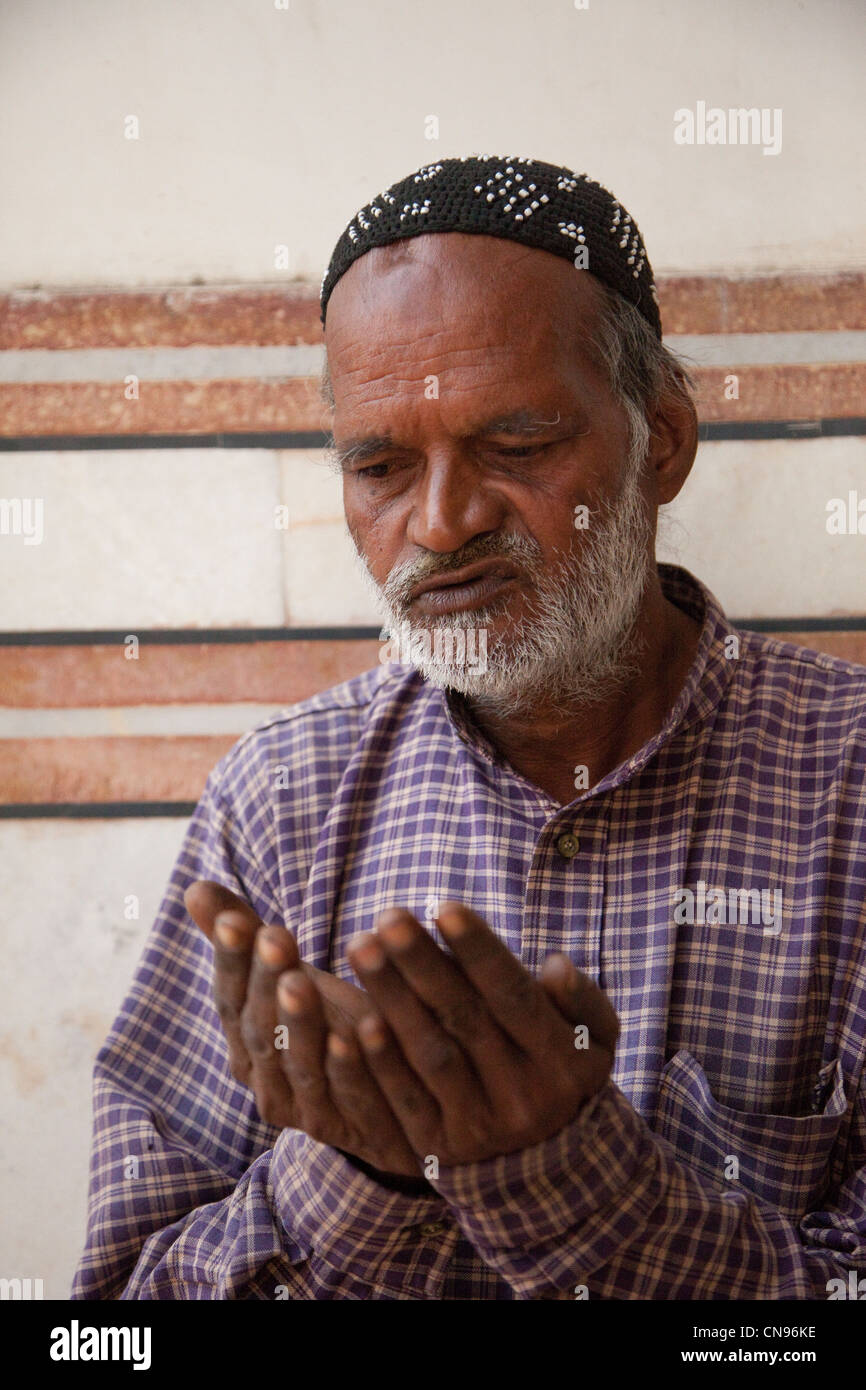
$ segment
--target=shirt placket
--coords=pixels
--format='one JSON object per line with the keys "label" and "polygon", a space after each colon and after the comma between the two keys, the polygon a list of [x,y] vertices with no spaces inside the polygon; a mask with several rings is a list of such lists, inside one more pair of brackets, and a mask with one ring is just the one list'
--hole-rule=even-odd
{"label": "shirt placket", "polygon": [[599,978],[604,907],[608,819],[606,803],[600,798],[589,798],[564,808],[551,817],[536,841],[525,885],[522,960],[532,973],[537,974],[547,956],[556,951],[564,951],[577,967],[595,979]]}

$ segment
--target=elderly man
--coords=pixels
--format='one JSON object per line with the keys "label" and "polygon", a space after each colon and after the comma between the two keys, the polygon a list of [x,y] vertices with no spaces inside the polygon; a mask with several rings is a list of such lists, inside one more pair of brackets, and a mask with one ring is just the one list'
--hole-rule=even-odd
{"label": "elderly man", "polygon": [[686,375],[663,345],[651,269],[636,225],[597,182],[533,159],[448,159],[410,175],[357,213],[338,244],[321,288],[334,438],[349,530],[388,625],[411,659],[387,664],[276,715],[240,740],[208,778],[128,1000],[97,1060],[90,1227],[73,1297],[260,1299],[826,1299],[866,1269],[866,939],[864,669],[731,627],[714,596],[686,570],[654,563],[657,508],[678,495],[696,454],[696,419]]}

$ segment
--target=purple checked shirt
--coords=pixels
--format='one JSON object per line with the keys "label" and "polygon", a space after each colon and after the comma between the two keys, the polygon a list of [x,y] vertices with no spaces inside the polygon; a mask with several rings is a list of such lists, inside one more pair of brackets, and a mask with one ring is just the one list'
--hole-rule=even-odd
{"label": "purple checked shirt", "polygon": [[[829,1280],[866,1269],[866,669],[731,627],[710,591],[680,567],[659,566],[666,596],[702,623],[702,638],[687,681],[660,731],[636,754],[564,807],[511,768],[473,726],[464,707],[404,666],[383,666],[276,714],[240,739],[209,776],[125,1004],[96,1062],[88,1240],[72,1288],[76,1299],[825,1299]],[[391,1190],[329,1146],[259,1121],[251,1092],[233,1080],[211,996],[212,948],[184,911],[182,891],[196,878],[217,880],[247,898],[265,921],[286,923],[310,963],[350,979],[345,943],[388,905],[402,904],[423,920],[437,899],[461,899],[481,914],[532,973],[552,951],[564,951],[608,992],[623,1026],[612,1078],[561,1133],[518,1153],[441,1170],[426,1195]]]}

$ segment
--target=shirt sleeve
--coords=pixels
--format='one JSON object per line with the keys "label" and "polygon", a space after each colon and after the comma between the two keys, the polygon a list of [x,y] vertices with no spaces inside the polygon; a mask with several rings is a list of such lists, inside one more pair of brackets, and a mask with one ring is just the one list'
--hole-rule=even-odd
{"label": "shirt sleeve", "polygon": [[220,796],[220,778],[231,753],[213,771],[189,825],[164,898],[126,1000],[95,1062],[94,1120],[86,1242],[72,1285],[72,1300],[384,1297],[424,1297],[431,1269],[447,1258],[448,1241],[426,1242],[418,1232],[447,1209],[436,1193],[414,1197],[385,1189],[335,1151],[294,1130],[278,1131],[259,1120],[252,1093],[231,1078],[223,1034],[212,1001],[212,948],[185,911],[182,893],[196,878],[213,879],[245,897],[265,921],[283,921],[275,886],[250,848],[231,805]]}
{"label": "shirt sleeve", "polygon": [[435,1296],[445,1274],[455,1241],[453,1234],[434,1241],[429,1236],[445,1231],[446,1203],[435,1195],[410,1196],[390,1190],[360,1172],[345,1156],[296,1130],[283,1129],[272,1150],[255,1161],[227,1199],[195,1208],[188,1216],[149,1236],[121,1298],[127,1300],[242,1299],[309,1300],[350,1299],[417,1300]]}
{"label": "shirt sleeve", "polygon": [[[832,1279],[848,1280],[851,1269],[866,1272],[866,1166],[854,1171],[838,1192],[834,1204],[795,1223],[771,1205],[740,1188],[724,1191],[678,1158],[672,1146],[649,1128],[611,1080],[559,1134],[529,1149],[483,1162],[442,1169],[433,1183],[481,1258],[509,1282],[519,1299],[583,1298],[664,1300],[829,1299]],[[858,1116],[861,1156],[866,1117],[861,1104]]]}

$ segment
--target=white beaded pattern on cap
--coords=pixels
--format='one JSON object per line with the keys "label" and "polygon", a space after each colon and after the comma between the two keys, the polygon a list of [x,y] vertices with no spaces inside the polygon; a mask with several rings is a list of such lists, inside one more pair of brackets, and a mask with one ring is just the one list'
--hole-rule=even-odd
{"label": "white beaded pattern on cap", "polygon": [[[543,204],[549,201],[548,195],[544,194],[537,198],[530,196],[538,192],[537,185],[533,182],[525,183],[524,175],[511,164],[507,164],[504,170],[499,170],[482,184],[475,185],[473,193],[484,195],[487,203],[494,203],[498,197],[506,200],[499,204],[502,214],[514,214],[515,223],[525,221]],[[529,200],[521,203],[520,199]]]}
{"label": "white beaded pattern on cap", "polygon": [[[532,178],[547,181],[553,172],[546,166],[529,171],[535,162],[529,157],[515,155],[505,156],[474,153],[459,157],[459,163],[472,162],[487,165],[473,189],[474,196],[515,223],[524,223],[555,196],[553,188],[548,192]],[[638,279],[647,262],[645,246],[630,216],[604,185],[586,175],[575,175],[566,171],[557,173],[555,193],[567,195],[577,193],[581,186],[599,188],[610,200],[613,210],[608,231],[621,255],[621,263],[629,268],[634,279]],[[379,194],[357,212],[343,233],[355,246],[367,239],[362,234],[370,233],[386,207],[393,207],[398,199],[387,190]],[[419,223],[432,208],[432,198],[419,198],[403,204],[398,219],[401,224]],[[585,226],[563,218],[556,223],[559,234],[581,246],[587,246]],[[443,163],[433,163],[421,167],[413,177],[414,184],[420,185],[419,193],[443,172]],[[650,276],[649,290],[654,303],[659,304],[656,289]],[[321,296],[328,276],[327,269],[322,279]]]}
{"label": "white beaded pattern on cap", "polygon": [[[514,187],[524,183],[524,177],[513,165],[532,161],[509,156],[504,166],[495,170],[490,177],[474,186],[474,193],[490,204],[497,204],[504,215],[513,215],[515,223],[527,220],[538,207],[549,202],[548,193],[540,192],[535,182],[522,187]],[[634,230],[629,214],[624,214],[620,204],[615,201],[613,221],[609,230],[616,238],[620,250],[627,250],[626,264],[632,267],[632,276],[638,279],[646,260],[646,253],[638,233]],[[557,178],[558,192],[574,193],[582,183],[602,187],[597,181],[588,178],[561,174]],[[583,226],[559,220],[557,224],[560,233],[582,245],[587,245]],[[537,194],[529,202],[521,203],[520,198],[529,198],[529,194]]]}
{"label": "white beaded pattern on cap", "polygon": [[623,211],[619,203],[615,201],[613,219],[609,232],[617,238],[619,248],[625,250],[628,246],[629,254],[626,259],[628,265],[635,266],[635,260],[639,253],[638,263],[632,272],[633,278],[638,278],[646,260],[646,252],[640,237],[636,231],[632,233],[631,242],[629,246],[629,233],[633,230],[630,216],[626,213],[623,221]]}

